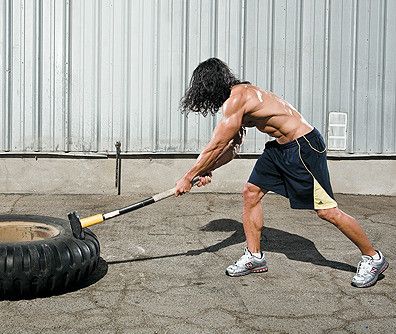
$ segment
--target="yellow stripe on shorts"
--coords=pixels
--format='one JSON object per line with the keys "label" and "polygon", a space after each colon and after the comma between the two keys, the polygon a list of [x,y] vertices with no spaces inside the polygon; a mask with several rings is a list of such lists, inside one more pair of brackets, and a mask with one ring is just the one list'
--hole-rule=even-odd
{"label": "yellow stripe on shorts", "polygon": [[334,208],[338,206],[336,201],[330,197],[315,178],[314,179],[314,208],[315,210],[322,209],[327,209]]}

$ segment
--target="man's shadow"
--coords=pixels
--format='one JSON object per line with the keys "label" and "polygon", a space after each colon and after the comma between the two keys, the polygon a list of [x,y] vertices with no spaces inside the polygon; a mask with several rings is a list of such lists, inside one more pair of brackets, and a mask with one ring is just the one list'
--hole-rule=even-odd
{"label": "man's shadow", "polygon": [[[328,267],[344,271],[352,272],[356,272],[356,267],[340,262],[328,260],[320,254],[313,242],[301,236],[273,228],[265,227],[262,236],[261,246],[263,251],[268,252],[281,253],[291,260],[303,262],[308,262],[316,265]],[[245,238],[242,224],[236,220],[228,219],[218,219],[210,222],[199,230],[213,232],[234,232],[232,235],[218,243],[201,249],[181,253],[151,257],[146,257],[124,260],[109,261],[108,265],[115,264],[142,261],[180,256],[196,256],[205,253],[214,253],[226,247],[245,242]]]}
{"label": "man's shadow", "polygon": [[[328,260],[319,252],[313,242],[296,234],[289,233],[281,230],[269,227],[265,227],[262,234],[261,249],[265,252],[281,253],[291,260],[311,263],[315,265],[324,266],[344,271],[352,272],[356,272],[356,267],[340,262]],[[221,232],[236,231],[230,237],[214,245],[205,248],[205,252],[215,252],[225,247],[245,242],[245,238],[242,224],[236,220],[228,219],[213,220],[200,230],[207,231],[223,231]]]}

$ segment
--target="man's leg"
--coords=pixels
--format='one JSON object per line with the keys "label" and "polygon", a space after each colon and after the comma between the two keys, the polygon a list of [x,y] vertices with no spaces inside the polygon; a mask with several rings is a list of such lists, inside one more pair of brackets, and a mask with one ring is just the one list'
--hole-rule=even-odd
{"label": "man's leg", "polygon": [[331,209],[323,209],[317,210],[318,216],[323,219],[332,223],[360,249],[362,255],[374,256],[376,252],[364,231],[355,218],[348,215],[338,208],[333,208]]}
{"label": "man's leg", "polygon": [[368,287],[374,285],[378,279],[379,275],[388,268],[388,263],[381,252],[375,250],[362,228],[354,218],[346,214],[338,208],[329,209],[316,210],[319,217],[332,223],[358,247],[362,254],[362,259],[357,268],[357,273],[352,279],[352,285],[358,287]]}
{"label": "man's leg", "polygon": [[258,187],[250,183],[246,183],[243,190],[243,225],[247,243],[248,250],[252,253],[260,253],[260,248],[261,234],[263,226],[263,210],[261,201],[266,192],[264,192]]}
{"label": "man's leg", "polygon": [[252,273],[259,273],[268,271],[266,260],[260,249],[261,233],[263,225],[263,211],[261,203],[261,200],[265,193],[258,187],[250,183],[247,183],[244,188],[243,193],[244,202],[243,209],[243,225],[247,243],[247,248],[241,258],[233,264],[227,267],[226,274],[230,276],[240,276]]}

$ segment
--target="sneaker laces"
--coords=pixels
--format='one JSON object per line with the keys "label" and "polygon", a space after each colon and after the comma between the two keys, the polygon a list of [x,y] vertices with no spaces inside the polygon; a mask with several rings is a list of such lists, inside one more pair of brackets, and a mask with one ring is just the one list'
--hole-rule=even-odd
{"label": "sneaker laces", "polygon": [[359,276],[363,276],[371,271],[373,259],[369,257],[365,256],[362,256],[362,261],[359,262],[356,275]]}
{"label": "sneaker laces", "polygon": [[237,266],[241,264],[245,264],[243,263],[246,262],[251,255],[252,257],[251,253],[247,250],[249,249],[245,249],[245,252],[244,253],[239,260],[236,261],[235,264]]}

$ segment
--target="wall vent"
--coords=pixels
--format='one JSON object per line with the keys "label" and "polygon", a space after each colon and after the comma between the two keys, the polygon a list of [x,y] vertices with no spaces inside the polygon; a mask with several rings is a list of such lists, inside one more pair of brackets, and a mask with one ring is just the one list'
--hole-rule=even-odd
{"label": "wall vent", "polygon": [[339,151],[346,150],[347,144],[347,113],[339,112],[329,112],[328,133],[328,142],[327,147],[328,145],[328,150]]}

